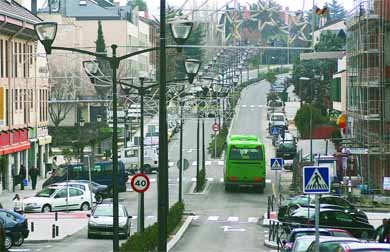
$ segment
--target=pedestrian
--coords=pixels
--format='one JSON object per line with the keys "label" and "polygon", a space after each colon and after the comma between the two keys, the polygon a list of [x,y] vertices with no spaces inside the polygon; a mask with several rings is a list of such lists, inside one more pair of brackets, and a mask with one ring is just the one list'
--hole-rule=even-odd
{"label": "pedestrian", "polygon": [[12,165],[11,171],[12,179],[13,184],[12,185],[13,192],[15,192],[15,188],[17,184],[18,180],[18,177],[15,165]]}
{"label": "pedestrian", "polygon": [[35,166],[31,166],[33,167],[29,170],[29,175],[31,179],[32,185],[32,189],[35,190],[36,188],[37,178],[39,174],[39,171]]}
{"label": "pedestrian", "polygon": [[378,242],[380,243],[384,243],[385,241],[385,228],[387,224],[387,220],[388,221],[385,217],[382,221],[382,225],[381,225],[375,230],[376,236],[375,238],[378,238]]}
{"label": "pedestrian", "polygon": [[14,212],[16,212],[20,214],[23,214],[24,210],[24,205],[23,201],[20,197],[19,194],[15,194],[14,199],[13,197]]}
{"label": "pedestrian", "polygon": [[19,175],[20,185],[21,190],[24,190],[24,181],[26,178],[26,169],[24,165],[22,164],[20,167]]}

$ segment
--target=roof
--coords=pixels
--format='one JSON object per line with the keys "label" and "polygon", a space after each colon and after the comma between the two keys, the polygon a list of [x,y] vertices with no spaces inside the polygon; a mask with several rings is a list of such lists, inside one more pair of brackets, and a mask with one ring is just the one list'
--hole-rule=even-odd
{"label": "roof", "polygon": [[[69,17],[73,17],[80,20],[126,20],[131,13],[131,7],[126,5],[127,6],[118,6],[113,4],[106,0],[85,0],[82,5],[80,0],[66,0],[64,5],[61,11],[65,16]],[[45,13],[49,11],[48,7],[39,10],[39,12],[43,12]]]}
{"label": "roof", "polygon": [[6,0],[0,0],[0,15],[4,15],[15,18],[16,19],[25,21],[32,24],[38,23],[42,21],[41,19],[33,14],[27,9],[15,1],[11,0],[11,3]]}
{"label": "roof", "polygon": [[228,139],[229,143],[233,144],[252,145],[257,145],[261,144],[261,143],[256,136],[252,135],[231,135]]}
{"label": "roof", "polygon": [[332,25],[340,22],[344,22],[345,24],[345,20],[343,19],[336,19],[338,20],[333,20],[329,22],[328,22],[323,26],[319,28],[318,28],[314,31],[318,31],[326,29],[326,27],[328,27]]}

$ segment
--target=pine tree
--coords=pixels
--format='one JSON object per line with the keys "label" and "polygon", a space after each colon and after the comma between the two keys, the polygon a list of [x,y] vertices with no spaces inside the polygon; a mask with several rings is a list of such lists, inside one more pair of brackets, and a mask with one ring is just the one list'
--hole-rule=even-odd
{"label": "pine tree", "polygon": [[99,19],[98,23],[97,40],[95,41],[96,47],[96,53],[99,53],[103,55],[106,55],[106,47],[103,33],[101,21]]}
{"label": "pine tree", "polygon": [[331,21],[332,20],[336,20],[340,19],[345,18],[346,14],[346,12],[343,6],[336,1],[338,0],[332,0],[332,3],[328,3],[329,13]]}

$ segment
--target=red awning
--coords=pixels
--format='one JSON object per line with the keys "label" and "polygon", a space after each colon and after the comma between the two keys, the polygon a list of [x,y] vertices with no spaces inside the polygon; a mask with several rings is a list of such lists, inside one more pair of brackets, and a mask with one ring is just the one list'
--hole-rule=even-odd
{"label": "red awning", "polygon": [[0,155],[4,155],[8,154],[22,151],[30,148],[30,146],[31,146],[29,142],[22,142],[17,144],[5,146],[1,148],[0,149]]}

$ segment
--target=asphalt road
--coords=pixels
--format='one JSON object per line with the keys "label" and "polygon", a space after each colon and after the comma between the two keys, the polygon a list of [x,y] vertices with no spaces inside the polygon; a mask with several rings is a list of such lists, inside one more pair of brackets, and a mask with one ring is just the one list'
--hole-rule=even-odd
{"label": "asphalt road", "polygon": [[[172,251],[264,251],[263,240],[263,227],[257,224],[257,220],[263,215],[267,207],[267,197],[272,191],[269,182],[263,194],[255,193],[248,189],[243,189],[237,192],[230,193],[226,193],[224,189],[224,184],[219,180],[214,180],[211,184],[208,193],[201,195],[190,195],[186,196],[187,209],[193,212],[197,216],[183,237],[174,248]],[[271,139],[267,138],[266,103],[266,94],[269,89],[269,83],[265,82],[261,82],[257,84],[250,86],[242,92],[240,102],[237,107],[237,117],[234,119],[231,133],[236,134],[253,134],[259,137],[266,145],[266,159],[272,157],[274,150],[271,143]],[[214,167],[207,170],[209,175],[216,178],[223,177],[223,167]],[[268,178],[274,178],[268,169]]]}

